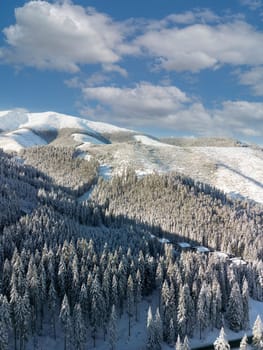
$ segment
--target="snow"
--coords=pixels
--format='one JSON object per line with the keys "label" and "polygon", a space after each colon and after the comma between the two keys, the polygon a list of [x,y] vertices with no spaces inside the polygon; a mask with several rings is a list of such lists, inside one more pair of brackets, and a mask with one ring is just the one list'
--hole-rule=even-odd
{"label": "snow", "polygon": [[77,148],[81,148],[81,146],[95,144],[99,145],[100,144],[104,144],[104,143],[96,138],[89,135],[79,133],[75,133],[71,135],[75,141],[80,142],[84,145],[82,145],[77,147]]}
{"label": "snow", "polygon": [[219,258],[226,259],[228,258],[228,254],[218,251],[211,252],[214,254]]}
{"label": "snow", "polygon": [[105,179],[105,180],[109,180],[112,176],[112,170],[110,166],[106,164],[101,164],[99,168],[99,175]]}
{"label": "snow", "polygon": [[46,143],[43,139],[30,130],[26,129],[18,129],[20,130],[13,131],[2,136],[0,136],[0,148],[2,148],[6,151],[15,151],[17,152],[24,148],[30,147],[38,145],[45,145]]}
{"label": "snow", "polygon": [[237,265],[246,265],[247,263],[243,260],[241,258],[235,257],[233,258],[230,259],[230,260],[232,264]]}
{"label": "snow", "polygon": [[201,147],[196,149],[197,152],[201,152],[204,156],[209,158],[217,164],[217,169],[215,174],[214,185],[218,188],[235,197],[241,196],[249,198],[261,203],[263,203],[263,152],[259,150],[255,150],[251,148],[245,147]]}
{"label": "snow", "polygon": [[56,130],[65,128],[78,129],[82,129],[94,134],[95,135],[101,132],[106,132],[110,133],[119,132],[131,132],[131,130],[126,129],[115,126],[110,124],[98,122],[90,121],[89,120],[73,116],[54,112],[51,111],[38,113],[32,113],[22,110],[12,110],[10,111],[0,111],[0,129],[8,131],[20,128],[27,127],[37,130]]}
{"label": "snow", "polygon": [[126,132],[135,132],[132,130],[128,129],[119,127],[109,124],[101,122],[87,121],[87,124],[89,127],[97,132],[102,133],[109,133]]}
{"label": "snow", "polygon": [[[263,314],[263,302],[257,301],[250,298],[249,302],[250,312],[249,311],[250,319],[250,325],[249,329],[245,331],[243,330],[239,332],[236,332],[232,331],[225,326],[225,331],[227,340],[234,340],[240,338],[242,338],[245,333],[249,336],[252,335],[252,328],[255,321],[257,317],[257,315],[261,315],[262,318]],[[192,347],[199,347],[208,345],[213,344],[213,343],[218,336],[220,331],[221,330],[215,329],[212,331],[207,331],[203,339],[200,339],[198,335],[196,334],[194,338],[190,339],[189,339],[191,348]],[[168,350],[169,348],[166,344],[163,348],[163,350]]]}
{"label": "snow", "polygon": [[165,244],[166,243],[167,244],[171,242],[167,239],[165,238],[159,238],[158,241],[163,244]]}
{"label": "snow", "polygon": [[206,247],[202,246],[195,246],[194,249],[199,253],[206,253],[211,251]]}
{"label": "snow", "polygon": [[179,242],[178,245],[179,247],[184,248],[191,248],[191,245],[189,243],[185,242]]}
{"label": "snow", "polygon": [[[128,336],[128,317],[126,311],[118,321],[118,325],[116,350],[141,350],[145,349],[146,335],[147,333],[146,328],[147,312],[150,305],[151,305],[154,315],[157,305],[158,307],[158,296],[156,292],[151,296],[144,298],[140,305],[140,314],[139,321],[136,323],[133,316],[131,323],[131,337]],[[64,350],[64,337],[58,320],[57,323],[57,337],[55,341],[51,336],[51,327],[47,320],[44,324],[43,336],[38,337],[39,344],[41,349],[58,350]],[[233,340],[244,337],[243,336],[245,332],[249,337],[252,333],[252,328],[258,314],[259,315],[263,316],[263,302],[256,301],[250,298],[249,302],[250,306],[250,326],[249,330],[237,332],[232,331],[225,327],[225,331],[227,340]],[[213,331],[207,331],[202,340],[200,340],[198,330],[193,338],[189,338],[191,348],[194,347],[199,347],[213,344],[215,340],[218,337],[220,330],[215,328]],[[104,341],[102,331],[98,335],[96,342],[96,350],[109,350],[109,345],[108,340],[106,335],[106,341]],[[88,329],[87,334],[89,339],[84,348],[93,349],[93,342],[90,335],[90,329]],[[31,340],[27,345],[28,350],[34,350],[33,340]],[[168,344],[164,343],[162,345],[162,350],[171,350],[171,348]]]}
{"label": "snow", "polygon": [[142,143],[143,144],[148,146],[161,147],[175,148],[175,146],[166,144],[161,142],[157,140],[155,140],[145,135],[134,135],[134,139],[137,141]]}

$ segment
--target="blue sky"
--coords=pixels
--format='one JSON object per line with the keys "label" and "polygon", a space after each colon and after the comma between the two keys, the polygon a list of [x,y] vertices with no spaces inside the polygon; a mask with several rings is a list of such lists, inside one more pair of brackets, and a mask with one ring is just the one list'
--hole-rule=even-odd
{"label": "blue sky", "polygon": [[30,111],[44,111],[51,110],[141,130],[159,136],[165,135],[208,136],[227,136],[263,144],[263,0],[181,1],[161,0],[141,1],[106,0],[66,1],[13,1],[3,0],[0,5],[0,74],[1,78],[0,109],[24,108]]}

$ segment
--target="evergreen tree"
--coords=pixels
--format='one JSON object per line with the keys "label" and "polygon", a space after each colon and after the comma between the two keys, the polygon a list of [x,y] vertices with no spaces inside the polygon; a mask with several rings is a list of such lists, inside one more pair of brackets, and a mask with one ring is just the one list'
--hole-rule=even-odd
{"label": "evergreen tree", "polygon": [[131,332],[131,319],[133,315],[134,309],[134,286],[132,276],[130,275],[127,282],[127,304],[128,322],[128,334],[130,338]]}
{"label": "evergreen tree", "polygon": [[140,316],[140,309],[139,305],[141,301],[142,293],[142,287],[141,274],[139,268],[136,273],[136,277],[135,294],[135,315],[136,321],[138,321]]}
{"label": "evergreen tree", "polygon": [[190,346],[189,341],[187,336],[185,336],[182,348],[184,349],[182,350],[190,350]]}
{"label": "evergreen tree", "polygon": [[117,316],[115,306],[114,304],[112,307],[112,309],[109,322],[109,338],[110,350],[114,350],[116,349],[117,337]]}
{"label": "evergreen tree", "polygon": [[156,349],[155,348],[155,331],[155,327],[153,318],[152,313],[151,307],[150,305],[148,309],[147,320],[147,337],[146,348],[150,350]]}
{"label": "evergreen tree", "polygon": [[94,347],[96,346],[96,336],[99,328],[103,325],[105,314],[105,305],[103,297],[100,283],[97,275],[96,275],[92,283],[90,295],[91,295],[91,317],[92,335],[93,339]]}
{"label": "evergreen tree", "polygon": [[178,333],[177,340],[175,346],[175,350],[182,350],[183,346],[182,342],[181,344],[181,339],[179,334]]}
{"label": "evergreen tree", "polygon": [[163,338],[163,327],[161,318],[159,310],[159,308],[157,308],[154,321],[155,341],[155,349],[157,350],[161,350],[161,345]]}
{"label": "evergreen tree", "polygon": [[214,345],[214,349],[217,350],[229,350],[230,348],[230,347],[225,335],[224,328],[222,327],[220,331],[219,337],[215,340]]}
{"label": "evergreen tree", "polygon": [[242,326],[243,324],[243,329],[248,329],[249,325],[249,294],[248,283],[246,279],[243,280],[242,290],[242,294],[243,310],[243,319]]}
{"label": "evergreen tree", "polygon": [[245,334],[242,339],[240,343],[240,350],[247,350],[248,348],[247,335]]}
{"label": "evergreen tree", "polygon": [[63,299],[60,311],[60,315],[59,316],[64,332],[64,350],[68,350],[70,345],[70,342],[72,334],[72,322],[70,313],[70,309],[68,301],[67,295],[65,294]]}
{"label": "evergreen tree", "polygon": [[252,332],[253,336],[252,341],[253,344],[256,349],[263,349],[263,326],[262,321],[259,315],[258,315],[254,323]]}
{"label": "evergreen tree", "polygon": [[229,326],[231,330],[238,331],[242,329],[243,327],[244,314],[243,309],[243,302],[239,286],[237,282],[234,282],[230,295],[228,303],[227,312],[227,318]]}
{"label": "evergreen tree", "polygon": [[54,286],[53,279],[52,279],[49,287],[48,296],[48,307],[50,312],[51,320],[52,331],[54,339],[56,339],[56,314],[57,298],[57,294]]}
{"label": "evergreen tree", "polygon": [[175,340],[175,330],[174,325],[173,318],[170,319],[169,330],[167,340],[168,344],[173,345]]}
{"label": "evergreen tree", "polygon": [[78,303],[74,306],[73,315],[73,327],[74,339],[75,349],[79,350],[83,350],[86,339],[86,330],[84,322],[82,315],[81,307],[79,303]]}

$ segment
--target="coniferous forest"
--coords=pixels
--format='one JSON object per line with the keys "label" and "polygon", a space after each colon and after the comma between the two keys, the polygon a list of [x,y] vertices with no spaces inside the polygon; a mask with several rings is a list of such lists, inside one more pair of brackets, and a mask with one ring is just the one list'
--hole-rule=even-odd
{"label": "coniferous forest", "polygon": [[[131,169],[127,169],[122,175],[106,180],[99,176],[99,162],[83,160],[69,147],[44,146],[24,150],[19,156],[0,152],[0,349],[26,350],[29,343],[36,349],[41,349],[41,338],[47,328],[52,338],[56,339],[59,332],[63,332],[64,349],[87,349],[87,341],[95,348],[99,338],[105,342],[105,349],[117,349],[118,329],[118,320],[123,314],[127,314],[127,328],[130,336],[133,332],[132,323],[141,321],[141,304],[144,299],[152,297],[156,302],[154,307],[149,306],[148,317],[144,321],[148,327],[144,349],[160,349],[164,342],[177,349],[190,349],[189,342],[193,336],[202,339],[206,332],[216,330],[219,335],[215,342],[214,349],[230,349],[223,330],[227,327],[235,332],[241,331],[245,334],[249,328],[249,298],[263,302],[263,207],[250,201],[232,199],[217,189],[184,176],[174,173],[164,175],[154,174],[140,177]],[[253,347],[262,350],[263,334],[260,314],[253,327]],[[78,198],[93,187],[93,191],[86,202]],[[205,246],[210,252],[202,253],[192,247]],[[244,335],[239,349],[247,349],[247,340]],[[182,242],[189,243],[190,249],[182,249]]]}

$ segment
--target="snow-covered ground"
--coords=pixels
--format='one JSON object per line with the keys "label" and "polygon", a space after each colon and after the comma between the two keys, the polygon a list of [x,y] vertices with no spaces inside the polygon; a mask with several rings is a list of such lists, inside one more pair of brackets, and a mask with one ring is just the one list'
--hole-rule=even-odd
{"label": "snow-covered ground", "polygon": [[103,144],[103,142],[94,137],[84,134],[79,133],[75,133],[71,135],[75,141],[82,143],[82,145],[80,146],[77,147],[80,148],[81,148],[86,145],[97,144]]}
{"label": "snow-covered ground", "polygon": [[174,148],[175,146],[170,145],[163,143],[148,136],[144,135],[134,135],[134,139],[139,142],[140,142],[145,145],[149,146],[160,147],[172,147]]}
{"label": "snow-covered ground", "polygon": [[[58,131],[65,128],[74,130],[72,135],[73,139],[82,144],[76,147],[90,154],[91,145],[93,154],[102,164],[107,164],[111,169],[107,176],[123,173],[128,167],[132,167],[140,177],[154,172],[163,173],[174,171],[187,175],[199,181],[208,183],[224,191],[234,197],[244,197],[258,202],[263,203],[263,150],[247,147],[181,147],[169,145],[154,139],[149,136],[137,134],[133,136],[134,141],[115,143],[108,145],[104,144],[100,133],[106,133],[131,132],[131,130],[117,127],[106,123],[96,122],[63,114],[52,112],[32,113],[22,110],[13,110],[11,111],[0,111],[0,130],[5,130],[8,134],[0,134],[0,147],[6,150],[18,151],[24,147],[29,147],[35,145],[42,145],[46,142],[33,131]],[[66,138],[60,142],[68,142]],[[78,134],[77,129],[81,130]]]}
{"label": "snow-covered ground", "polygon": [[40,137],[30,130],[23,128],[20,129],[15,131],[13,131],[8,133],[3,136],[0,136],[0,148],[3,148],[3,150],[8,151],[14,151],[19,152],[21,149],[38,145],[46,145],[46,142]]}
{"label": "snow-covered ground", "polygon": [[110,124],[98,122],[90,121],[89,120],[73,116],[54,112],[51,111],[38,113],[32,113],[22,110],[12,110],[8,111],[0,111],[0,129],[7,131],[25,127],[37,130],[56,130],[65,128],[76,129],[83,129],[90,132],[95,134],[105,132],[114,133],[112,132],[131,131],[131,130],[118,127]]}
{"label": "snow-covered ground", "polygon": [[[118,329],[116,350],[145,350],[146,338],[147,334],[146,327],[147,314],[150,304],[154,315],[158,303],[157,302],[158,298],[155,292],[154,297],[147,297],[141,302],[140,309],[140,315],[138,323],[133,317],[131,324],[131,337],[128,336],[128,317],[126,311],[118,321]],[[43,336],[37,338],[41,349],[56,350],[64,350],[64,340],[62,332],[59,326],[59,322],[57,322],[57,338],[55,341],[51,336],[51,325],[47,323],[44,326]],[[247,331],[234,332],[225,327],[226,336],[228,340],[234,340],[243,337],[244,333],[248,335],[252,334],[251,330],[257,316],[260,315],[263,317],[263,302],[260,302],[250,299],[250,329],[246,330]],[[208,331],[204,338],[200,340],[197,333],[194,338],[189,338],[190,346],[193,347],[205,346],[213,343],[219,334],[219,329],[215,329],[212,331]],[[90,336],[90,329],[87,333],[89,340],[86,345],[86,349],[109,350],[109,343],[106,335],[106,341],[104,341],[102,332],[99,333],[96,342],[96,348],[93,347],[93,342]],[[162,350],[170,350],[173,348],[164,342],[162,345]],[[31,340],[27,346],[27,350],[33,350],[34,348]]]}

